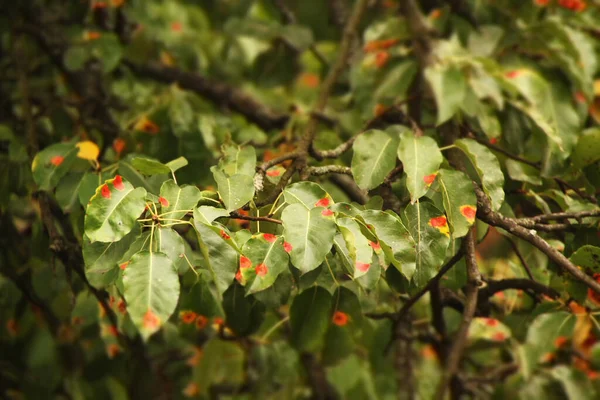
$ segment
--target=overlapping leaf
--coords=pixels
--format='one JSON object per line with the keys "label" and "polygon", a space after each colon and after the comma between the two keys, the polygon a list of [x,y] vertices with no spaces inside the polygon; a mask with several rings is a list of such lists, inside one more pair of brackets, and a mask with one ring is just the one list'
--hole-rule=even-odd
{"label": "overlapping leaf", "polygon": [[452,235],[454,239],[459,238],[466,235],[469,229],[473,224],[475,220],[476,207],[477,201],[472,182],[465,174],[459,171],[442,169],[437,176],[438,187],[442,195],[444,208],[449,222]]}
{"label": "overlapping leaf", "polygon": [[292,333],[292,342],[297,349],[303,351],[318,351],[323,345],[325,336],[330,323],[331,318],[332,296],[323,287],[315,286],[305,290],[295,297],[290,308],[290,322]]}
{"label": "overlapping leaf", "polygon": [[287,270],[288,267],[289,257],[283,246],[283,238],[279,237],[270,242],[262,238],[250,238],[244,245],[242,250],[243,254],[251,260],[252,265],[248,268],[244,268],[240,271],[248,281],[247,286],[247,293],[249,294],[261,291],[266,289],[273,285],[279,274]]}
{"label": "overlapping leaf", "polygon": [[39,152],[35,157],[32,163],[32,171],[33,179],[41,190],[50,190],[56,186],[62,177],[66,175],[72,165],[76,161],[78,149],[71,143],[58,143],[50,146]]}
{"label": "overlapping leaf", "polygon": [[174,219],[181,219],[188,211],[194,209],[200,200],[201,196],[200,190],[197,187],[185,185],[180,187],[172,180],[168,180],[163,183],[160,190],[160,196],[167,200],[167,207],[163,204],[161,207],[161,213],[165,214],[166,212],[165,218]]}
{"label": "overlapping leaf", "polygon": [[359,225],[356,221],[350,218],[338,218],[336,222],[345,241],[350,257],[353,262],[352,265],[354,269],[354,277],[357,278],[367,273],[370,267],[372,260],[372,248],[369,244],[369,240],[362,233]]}
{"label": "overlapping leaf", "polygon": [[394,167],[396,163],[396,155],[399,139],[398,134],[394,132],[388,132],[374,129],[365,132],[358,136],[353,145],[353,155],[351,167],[354,178],[360,188],[368,190],[376,187],[383,183],[385,177]]}
{"label": "overlapping leaf", "polygon": [[283,193],[286,203],[290,204],[302,204],[307,210],[315,207],[317,202],[322,199],[330,199],[330,197],[324,189],[319,184],[312,182],[306,181],[292,184],[287,186]]}
{"label": "overlapping leaf", "polygon": [[247,175],[239,174],[228,176],[216,167],[212,167],[211,169],[214,178],[217,183],[219,193],[225,205],[227,210],[232,211],[243,206],[253,198],[255,189],[254,184],[253,177]]}

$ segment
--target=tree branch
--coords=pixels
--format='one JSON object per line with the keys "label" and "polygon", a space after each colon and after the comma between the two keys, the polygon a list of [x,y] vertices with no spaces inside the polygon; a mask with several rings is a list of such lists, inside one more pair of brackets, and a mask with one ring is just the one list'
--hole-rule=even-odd
{"label": "tree branch", "polygon": [[331,173],[343,174],[351,176],[353,175],[350,167],[338,165],[327,165],[325,166],[307,167],[306,172],[309,175],[317,176],[324,175]]}
{"label": "tree branch", "polygon": [[560,297],[560,294],[555,290],[545,285],[529,279],[511,278],[513,279],[493,280],[487,280],[487,286],[479,290],[479,296],[483,298],[488,298],[494,295],[495,293],[511,289],[517,289],[545,295],[554,299]]}
{"label": "tree branch", "polygon": [[454,338],[452,346],[448,353],[443,376],[438,386],[435,397],[438,400],[443,400],[447,389],[455,378],[458,370],[467,339],[468,331],[476,310],[479,288],[482,284],[481,277],[477,264],[475,252],[475,231],[472,227],[466,237],[464,238],[462,247],[465,254],[466,267],[467,271],[467,284],[465,290],[465,297],[466,297],[462,321]]}
{"label": "tree branch", "polygon": [[219,105],[227,107],[241,114],[264,130],[282,129],[288,123],[289,115],[279,113],[260,103],[255,99],[240,89],[222,82],[214,81],[199,74],[185,71],[172,67],[162,66],[156,63],[144,64],[135,63],[129,60],[123,62],[138,76],[169,84],[176,83],[182,88],[193,91]]}
{"label": "tree branch", "polygon": [[282,221],[280,220],[268,217],[265,217],[251,216],[239,214],[239,213],[234,211],[230,213],[230,217],[234,219],[252,221],[268,222],[278,224],[282,224]]}
{"label": "tree branch", "polygon": [[510,233],[532,244],[546,255],[562,269],[566,271],[574,277],[584,283],[595,292],[600,293],[600,284],[580,270],[574,265],[561,253],[534,232],[520,225],[513,219],[507,218],[496,212],[492,211],[490,201],[485,193],[477,186],[475,190],[478,200],[477,217],[482,221],[490,225],[503,228]]}

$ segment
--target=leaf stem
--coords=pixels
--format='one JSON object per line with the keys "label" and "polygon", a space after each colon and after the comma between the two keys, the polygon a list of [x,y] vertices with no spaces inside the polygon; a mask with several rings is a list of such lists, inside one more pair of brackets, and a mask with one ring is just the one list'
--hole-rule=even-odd
{"label": "leaf stem", "polygon": [[268,338],[271,335],[280,327],[287,322],[290,318],[289,316],[288,316],[274,324],[260,339],[260,342],[265,342]]}

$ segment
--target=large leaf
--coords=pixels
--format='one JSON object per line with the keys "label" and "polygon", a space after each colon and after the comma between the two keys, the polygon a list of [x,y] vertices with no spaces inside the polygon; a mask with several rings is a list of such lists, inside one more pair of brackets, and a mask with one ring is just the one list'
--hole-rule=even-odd
{"label": "large leaf", "polygon": [[230,211],[238,209],[250,201],[254,196],[255,189],[254,184],[253,177],[247,175],[237,174],[230,176],[228,176],[220,170],[213,166],[211,169],[214,178],[217,183],[219,193],[226,207],[226,209]]}
{"label": "large leaf", "polygon": [[336,222],[342,234],[349,252],[349,255],[353,262],[354,273],[354,277],[357,278],[367,273],[370,267],[372,260],[372,248],[369,244],[369,240],[362,233],[359,225],[356,221],[350,218],[339,218]]}
{"label": "large leaf", "polygon": [[417,202],[416,204],[407,206],[404,213],[407,223],[407,227],[416,245],[416,254],[415,259],[416,271],[412,278],[414,283],[418,287],[422,287],[435,275],[443,263],[450,240],[449,235],[449,228],[446,218],[442,212],[436,208],[433,204],[424,202]]}
{"label": "large leaf", "polygon": [[176,184],[173,180],[168,180],[163,183],[160,190],[160,196],[167,200],[167,206],[161,205],[161,214],[167,213],[164,218],[173,219],[181,219],[189,210],[193,210],[200,200],[201,196],[200,190],[194,186],[189,186],[185,185],[181,187]]}
{"label": "large leaf", "polygon": [[63,176],[66,175],[70,168],[77,159],[76,155],[78,150],[73,143],[58,143],[50,146],[39,152],[35,157],[32,163],[32,172],[33,178],[40,190],[50,190],[55,187]]}
{"label": "large leaf", "polygon": [[305,290],[294,298],[290,308],[290,322],[292,334],[292,341],[295,347],[301,351],[318,351],[323,345],[325,335],[330,324],[332,303],[332,298],[328,291],[318,285]]}
{"label": "large leaf", "polygon": [[378,130],[369,130],[359,135],[353,145],[353,155],[351,167],[354,178],[360,188],[368,190],[376,187],[383,183],[385,177],[394,167],[396,163],[396,152],[398,145],[399,138],[397,133]]}
{"label": "large leaf", "polygon": [[133,229],[130,233],[117,242],[90,242],[89,238],[84,235],[83,240],[82,250],[85,266],[85,275],[91,285],[98,289],[103,288],[111,284],[117,279],[119,270],[118,266],[122,257],[137,239],[140,233],[140,229]]}
{"label": "large leaf", "polygon": [[443,160],[443,157],[436,143],[432,138],[425,136],[416,136],[412,132],[407,130],[401,134],[400,143],[398,147],[398,156],[402,162],[407,177],[406,182],[407,187],[411,195],[411,202],[413,203],[426,193],[433,180],[438,169]]}
{"label": "large leaf", "polygon": [[316,207],[316,203],[323,199],[330,199],[330,197],[324,189],[316,183],[307,181],[305,182],[299,182],[287,186],[283,193],[286,203],[290,204],[302,204],[307,210]]}
{"label": "large leaf", "polygon": [[379,244],[384,252],[388,260],[405,276],[411,280],[416,268],[416,242],[401,221],[397,217],[382,211],[372,210],[361,211],[361,217],[370,228],[372,229],[379,240]]}
{"label": "large leaf", "polygon": [[194,218],[193,222],[198,234],[200,249],[206,261],[206,266],[220,295],[224,293],[233,281],[237,269],[238,261],[238,253],[227,241],[223,236],[228,234],[218,227],[202,223],[203,218],[198,213],[197,208],[194,212]]}
{"label": "large leaf", "polygon": [[471,177],[477,179],[482,185],[485,192],[490,198],[493,210],[497,211],[503,203],[505,195],[503,188],[504,182],[504,177],[497,158],[489,149],[473,140],[469,139],[460,139],[455,142],[456,146],[463,151],[470,161],[473,166],[477,177]]}
{"label": "large leaf", "polygon": [[176,308],[180,290],[179,278],[171,260],[165,253],[142,251],[133,256],[124,271],[123,275],[124,295],[127,302],[127,310],[134,324],[138,329],[145,341],[166,322]]}
{"label": "large leaf", "polygon": [[425,76],[434,94],[437,106],[437,124],[439,125],[451,118],[460,108],[465,96],[467,85],[464,74],[456,65],[439,63],[429,67],[425,71]]}
{"label": "large leaf", "polygon": [[143,211],[145,207],[145,201],[146,191],[143,187],[134,189],[132,185],[125,181],[119,181],[121,177],[117,176],[116,178],[108,180],[102,185],[98,187],[87,208],[84,224],[86,234],[92,242],[98,241],[103,242],[113,242],[122,238],[129,233],[136,223],[137,219]]}
{"label": "large leaf", "polygon": [[323,216],[322,213],[325,209],[321,207],[317,207],[310,210],[306,209],[302,204],[292,204],[284,209],[281,219],[283,223],[285,239],[292,245],[292,249],[290,253],[292,264],[301,271],[305,273],[316,268],[321,264],[332,247],[334,235],[336,231],[335,224],[331,218]]}
{"label": "large leaf", "polygon": [[247,288],[247,293],[250,294],[264,290],[273,285],[278,275],[282,273],[288,269],[289,257],[283,246],[283,238],[279,237],[273,240],[268,241],[263,238],[251,238],[244,244],[242,253],[251,260],[252,266],[249,268],[242,268],[241,272],[248,281]]}
{"label": "large leaf", "polygon": [[470,227],[475,222],[476,204],[476,198],[472,182],[464,173],[453,170],[442,169],[437,176],[437,181],[439,184],[439,189],[442,195],[444,207],[448,220],[453,238],[458,238],[466,235]]}

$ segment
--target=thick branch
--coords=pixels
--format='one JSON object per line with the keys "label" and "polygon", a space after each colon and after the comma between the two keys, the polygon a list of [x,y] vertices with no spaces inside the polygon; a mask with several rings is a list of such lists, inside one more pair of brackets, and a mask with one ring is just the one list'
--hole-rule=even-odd
{"label": "thick branch", "polygon": [[435,398],[438,400],[443,400],[447,389],[457,373],[465,346],[466,346],[468,331],[476,310],[479,287],[481,284],[481,276],[477,264],[475,252],[475,232],[472,227],[463,241],[463,250],[465,254],[466,267],[467,271],[467,284],[465,290],[465,303],[462,321],[455,336],[452,346],[448,353],[445,366],[445,371],[437,389]]}
{"label": "thick branch", "polygon": [[289,118],[287,114],[281,114],[267,107],[240,89],[222,82],[215,81],[198,74],[181,70],[177,68],[163,66],[155,63],[145,64],[139,64],[126,60],[125,64],[138,76],[151,79],[168,84],[177,83],[181,88],[193,91],[219,105],[227,107],[241,114],[264,130],[281,129],[285,126]]}
{"label": "thick branch", "polygon": [[561,253],[534,232],[520,225],[513,219],[507,218],[496,212],[492,211],[490,201],[483,191],[478,186],[475,190],[478,200],[477,217],[482,221],[490,225],[503,228],[510,233],[530,243],[545,254],[562,269],[566,271],[575,278],[581,281],[596,292],[600,294],[600,284],[580,270],[574,265]]}

